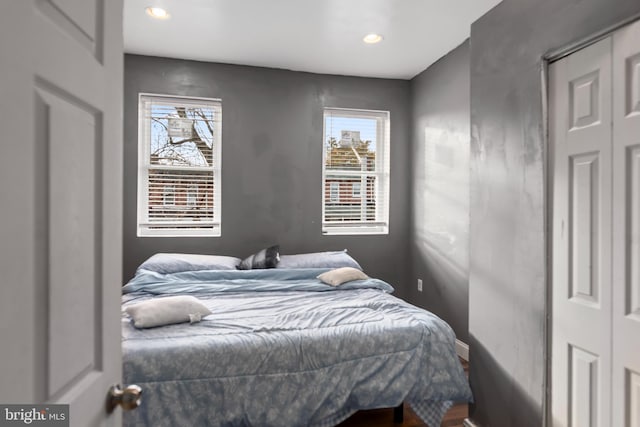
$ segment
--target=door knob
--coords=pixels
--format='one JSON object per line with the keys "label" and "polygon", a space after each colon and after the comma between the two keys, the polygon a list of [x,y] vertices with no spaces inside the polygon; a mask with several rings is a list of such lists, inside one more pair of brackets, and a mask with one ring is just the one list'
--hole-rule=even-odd
{"label": "door knob", "polygon": [[129,385],[123,390],[118,383],[112,386],[109,390],[107,398],[107,412],[111,413],[119,404],[125,412],[136,408],[141,404],[142,388],[136,385]]}

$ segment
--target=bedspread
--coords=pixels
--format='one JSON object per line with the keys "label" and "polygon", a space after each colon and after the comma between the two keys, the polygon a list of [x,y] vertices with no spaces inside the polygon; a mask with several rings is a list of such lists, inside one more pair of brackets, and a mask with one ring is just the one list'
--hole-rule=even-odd
{"label": "bedspread", "polygon": [[142,407],[124,415],[125,426],[334,426],[358,410],[396,406],[405,401],[430,425],[437,426],[452,401],[470,401],[471,392],[455,352],[455,337],[450,327],[436,316],[390,295],[393,288],[383,281],[372,279],[350,282],[335,288],[324,284],[314,278],[326,269],[291,270],[207,271],[161,275],[143,272],[123,288],[123,305],[164,295],[191,294],[200,299],[213,313],[199,323],[173,325],[141,330],[135,329],[124,313],[122,322],[123,370],[124,382],[139,384],[144,390]]}

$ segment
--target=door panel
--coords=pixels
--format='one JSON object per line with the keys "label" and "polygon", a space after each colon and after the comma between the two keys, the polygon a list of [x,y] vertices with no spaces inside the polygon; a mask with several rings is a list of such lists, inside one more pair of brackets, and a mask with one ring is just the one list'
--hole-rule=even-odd
{"label": "door panel", "polygon": [[[627,85],[626,100],[627,107],[626,112],[627,116],[634,114],[640,114],[640,54],[635,54],[626,58],[626,80],[625,84]],[[628,49],[627,52],[619,52],[624,56],[629,53]],[[621,39],[619,43],[625,43]],[[623,50],[623,45],[619,47]],[[621,36],[618,37],[619,40]]]}
{"label": "door panel", "polygon": [[572,125],[572,130],[574,130],[598,123],[600,119],[599,110],[599,72],[595,71],[585,76],[577,78],[570,83],[570,97],[569,104],[571,109]]}
{"label": "door panel", "polygon": [[571,237],[570,248],[571,254],[570,259],[571,265],[569,282],[571,291],[569,297],[573,302],[598,306],[599,301],[598,296],[599,292],[598,265],[592,262],[597,255],[599,223],[598,219],[599,203],[598,186],[599,178],[597,153],[589,153],[589,154],[570,157],[569,214],[570,233]]}
{"label": "door panel", "polygon": [[121,381],[120,324],[122,151],[121,128],[123,51],[122,46],[122,0],[24,0],[0,3],[0,55],[3,59],[3,77],[0,81],[0,127],[3,131],[3,154],[0,158],[0,207],[3,220],[0,224],[0,270],[3,274],[3,285],[0,289],[0,320],[3,341],[13,345],[0,345],[0,402],[21,404],[62,403],[70,405],[71,426],[120,425],[120,414],[107,415],[105,411],[106,394],[111,385]]}
{"label": "door panel", "polygon": [[571,354],[570,376],[571,380],[570,393],[570,400],[571,404],[570,415],[570,427],[591,427],[597,425],[599,401],[599,396],[598,377],[601,376],[598,356],[589,352],[573,346],[571,346],[570,354]]}
{"label": "door panel", "polygon": [[626,153],[628,160],[628,169],[626,175],[626,186],[629,190],[628,197],[626,201],[629,208],[629,220],[627,225],[629,238],[625,241],[626,245],[628,268],[628,274],[626,282],[626,290],[628,294],[626,303],[627,307],[625,314],[633,316],[636,320],[640,320],[640,239],[637,237],[640,236],[640,144],[626,148]]}
{"label": "door panel", "polygon": [[96,0],[48,0],[48,2],[61,11],[67,17],[69,22],[78,27],[88,38],[95,39],[96,29],[96,24],[97,18],[96,13],[97,9]]}
{"label": "door panel", "polygon": [[[49,375],[48,399],[54,398],[87,374],[101,367],[96,345],[86,345],[94,342],[94,337],[102,335],[99,327],[101,323],[94,308],[102,306],[96,299],[99,295],[100,277],[94,273],[100,270],[101,261],[99,257],[101,242],[95,232],[102,227],[96,203],[101,193],[101,178],[96,173],[96,148],[99,144],[99,116],[76,100],[38,88],[37,92],[48,113],[44,121],[35,124],[47,127],[46,140],[38,141],[42,155],[47,155],[48,181],[41,184],[48,186],[49,224],[48,253],[49,277],[47,293],[49,310],[49,337],[59,335],[60,339],[50,340],[48,351],[49,359],[47,363]],[[76,254],[72,257],[65,254]]]}
{"label": "door panel", "polygon": [[640,426],[640,373],[629,371],[627,371],[626,392],[628,399],[625,403],[626,409],[626,413],[623,413],[626,422],[625,427],[635,427]]}
{"label": "door panel", "polygon": [[104,15],[105,11],[104,6],[104,0],[39,0],[36,4],[40,12],[62,31],[86,49],[100,61],[103,61],[101,56],[103,45],[103,36],[102,38]]}
{"label": "door panel", "polygon": [[640,427],[640,396],[638,387],[640,371],[640,103],[640,21],[614,33],[613,66],[614,120],[613,124],[614,144],[613,196],[614,202],[613,255],[613,357],[612,380],[613,426]]}
{"label": "door panel", "polygon": [[550,107],[553,174],[553,207],[552,402],[553,426],[608,426],[610,418],[610,383],[607,379],[611,358],[610,332],[611,326],[611,38],[608,38],[550,65]]}

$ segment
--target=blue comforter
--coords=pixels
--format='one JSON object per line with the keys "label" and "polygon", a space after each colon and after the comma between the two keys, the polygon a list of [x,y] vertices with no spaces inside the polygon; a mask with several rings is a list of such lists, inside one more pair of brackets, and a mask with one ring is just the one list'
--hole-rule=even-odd
{"label": "blue comforter", "polygon": [[205,271],[164,274],[142,271],[123,288],[123,305],[165,295],[190,294],[200,299],[213,312],[199,323],[174,325],[142,330],[135,329],[123,313],[123,340],[124,382],[139,384],[144,389],[143,406],[124,415],[125,426],[334,426],[357,410],[396,406],[405,400],[430,425],[437,426],[453,401],[470,401],[471,393],[455,352],[455,337],[450,327],[436,316],[390,295],[393,289],[388,283],[375,279],[354,281],[335,287],[323,284],[315,277],[326,269],[272,269],[240,271]]}

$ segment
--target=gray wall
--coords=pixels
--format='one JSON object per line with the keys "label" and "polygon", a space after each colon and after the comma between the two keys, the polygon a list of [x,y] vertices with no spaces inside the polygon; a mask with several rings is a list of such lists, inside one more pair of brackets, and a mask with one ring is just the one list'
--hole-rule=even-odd
{"label": "gray wall", "polygon": [[547,267],[545,261],[545,158],[546,152],[542,106],[542,58],[545,53],[602,30],[640,12],[640,0],[505,0],[471,26],[471,154],[469,331],[470,335],[470,377],[475,399],[471,417],[482,426],[541,426],[543,421],[545,362],[545,308]]}
{"label": "gray wall", "polygon": [[[411,81],[412,101],[412,201],[411,240],[412,274],[407,298],[412,303],[432,311],[450,324],[461,341],[468,342],[468,278],[469,190],[469,121],[470,107],[469,44],[468,40],[417,76]],[[423,293],[417,291],[417,278],[423,279]]]}
{"label": "gray wall", "polygon": [[[347,248],[369,274],[385,279],[395,286],[399,297],[403,295],[407,276],[409,197],[409,176],[410,86],[408,81],[321,75],[281,70],[130,55],[125,56],[124,129],[124,251],[123,280],[127,281],[141,262],[155,252],[217,253],[245,257],[267,245],[279,242],[283,254]],[[222,237],[180,238],[136,237],[137,135],[137,105],[139,92],[220,98],[223,106],[222,179]],[[391,167],[390,234],[371,236],[323,236],[321,232],[321,190],[323,107],[338,107],[389,110],[391,119]]]}

